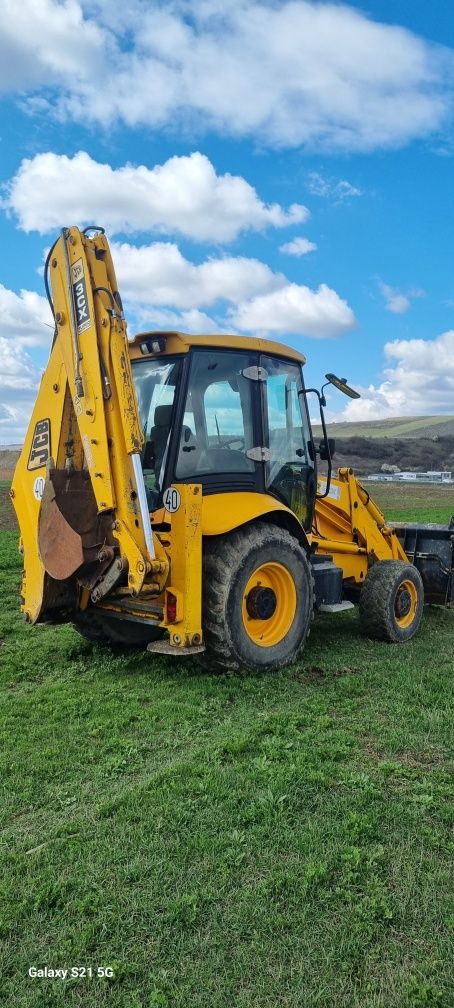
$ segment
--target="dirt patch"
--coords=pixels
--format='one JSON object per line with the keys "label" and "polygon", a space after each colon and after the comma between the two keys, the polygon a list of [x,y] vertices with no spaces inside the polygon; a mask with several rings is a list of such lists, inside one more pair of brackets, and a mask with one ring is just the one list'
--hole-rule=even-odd
{"label": "dirt patch", "polygon": [[12,506],[9,494],[10,488],[10,481],[2,480],[0,483],[0,530],[17,530],[17,523],[15,513]]}
{"label": "dirt patch", "polygon": [[305,669],[303,673],[295,673],[294,678],[305,683],[318,684],[345,675],[362,673],[360,669],[346,666],[338,669],[325,669],[315,665]]}
{"label": "dirt patch", "polygon": [[4,481],[11,482],[16,464],[19,458],[20,452],[19,450],[14,450],[2,448],[0,446],[0,483]]}

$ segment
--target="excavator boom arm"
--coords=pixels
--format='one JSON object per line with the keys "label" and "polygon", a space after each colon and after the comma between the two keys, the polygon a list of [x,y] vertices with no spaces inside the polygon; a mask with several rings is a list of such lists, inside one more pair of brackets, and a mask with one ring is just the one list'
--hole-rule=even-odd
{"label": "excavator boom arm", "polygon": [[48,258],[55,325],[54,342],[13,481],[12,495],[21,531],[21,547],[24,554],[23,609],[31,623],[43,618],[49,610],[74,605],[74,594],[85,590],[86,599],[99,600],[121,577],[133,595],[139,594],[146,576],[154,569],[162,573],[163,560],[156,560],[156,545],[151,530],[140,458],[143,438],[129,355],[125,320],[107,239],[101,230],[91,229],[92,235],[75,227],[63,229]]}

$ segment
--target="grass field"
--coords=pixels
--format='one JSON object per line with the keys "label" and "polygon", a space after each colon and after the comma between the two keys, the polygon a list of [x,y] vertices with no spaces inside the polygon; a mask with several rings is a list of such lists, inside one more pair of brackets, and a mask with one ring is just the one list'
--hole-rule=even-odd
{"label": "grass field", "polygon": [[376,483],[365,481],[363,485],[379,506],[389,520],[409,522],[448,524],[454,513],[454,485],[416,485],[385,483]]}
{"label": "grass field", "polygon": [[[378,644],[360,637],[355,614],[317,619],[300,663],[276,676],[209,676],[194,665],[88,644],[69,627],[26,627],[18,614],[19,561],[15,531],[0,532],[0,626],[2,785],[1,1003],[19,1008],[61,1006],[145,1008],[445,1008],[454,1004],[449,935],[452,801],[453,611],[428,607],[420,636],[405,647]],[[28,978],[28,968],[111,967],[114,977],[43,980]],[[11,522],[3,491],[3,524]]]}

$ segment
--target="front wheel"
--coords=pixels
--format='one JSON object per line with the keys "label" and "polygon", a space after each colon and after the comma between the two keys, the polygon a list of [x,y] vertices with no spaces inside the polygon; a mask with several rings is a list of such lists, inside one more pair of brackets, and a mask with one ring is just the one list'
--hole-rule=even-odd
{"label": "front wheel", "polygon": [[392,642],[403,642],[412,638],[418,629],[422,618],[424,601],[424,588],[420,573],[415,566],[407,562],[398,560],[385,560],[376,562],[369,571],[361,591],[359,606],[361,628],[367,636]]}
{"label": "front wheel", "polygon": [[204,664],[213,669],[273,670],[293,662],[303,647],[308,635],[314,606],[312,574],[305,550],[289,532],[276,526],[257,523],[228,535],[205,540],[204,545],[202,621],[206,648]]}

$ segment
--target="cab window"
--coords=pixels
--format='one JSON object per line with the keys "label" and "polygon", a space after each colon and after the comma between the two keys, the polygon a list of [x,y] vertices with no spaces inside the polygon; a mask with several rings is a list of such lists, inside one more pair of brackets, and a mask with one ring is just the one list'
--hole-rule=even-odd
{"label": "cab window", "polygon": [[255,462],[246,454],[254,445],[253,422],[253,383],[244,373],[251,364],[251,355],[226,352],[218,353],[195,352],[192,357],[184,419],[176,467],[176,478],[196,478],[203,475],[226,473],[255,473]]}

